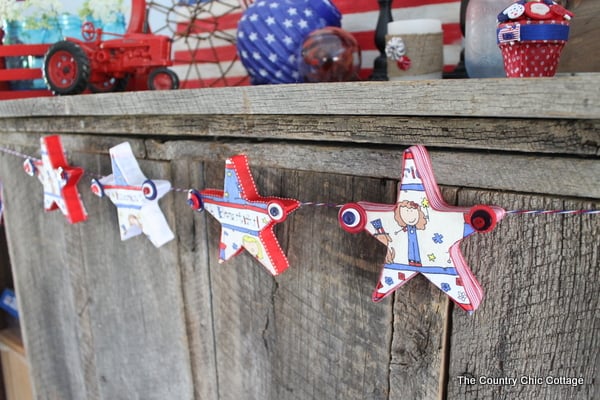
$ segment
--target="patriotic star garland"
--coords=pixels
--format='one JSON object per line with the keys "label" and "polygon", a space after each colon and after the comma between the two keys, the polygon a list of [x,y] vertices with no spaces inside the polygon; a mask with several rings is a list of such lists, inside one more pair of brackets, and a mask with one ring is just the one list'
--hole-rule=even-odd
{"label": "patriotic star garland", "polygon": [[[157,248],[175,238],[158,204],[158,200],[171,191],[185,193],[187,204],[196,211],[207,210],[222,226],[219,250],[219,262],[225,262],[245,249],[274,276],[289,268],[289,262],[273,232],[274,225],[285,221],[286,217],[300,207],[326,207],[339,209],[338,222],[343,229],[351,233],[365,231],[388,247],[385,264],[373,296],[373,301],[381,301],[419,272],[444,292],[460,307],[472,313],[479,306],[483,293],[461,254],[459,244],[461,239],[476,232],[490,232],[504,216],[519,215],[599,215],[600,209],[540,210],[519,209],[505,210],[495,206],[478,205],[468,208],[451,206],[445,203],[434,178],[431,162],[424,146],[413,146],[405,151],[397,201],[393,204],[380,204],[364,202],[341,204],[298,200],[259,195],[246,155],[237,155],[226,160],[224,189],[187,189],[171,187],[170,181],[148,179],[141,170],[127,141],[110,149],[113,174],[105,176],[90,173],[69,164],[59,136],[54,135],[41,138],[41,159],[8,148],[0,147],[0,152],[25,159],[24,168],[29,175],[38,177],[44,188],[44,208],[48,211],[59,209],[71,224],[86,221],[87,215],[76,186],[83,174],[91,178],[91,191],[99,197],[108,197],[117,208],[121,239],[125,240],[144,233]],[[0,220],[4,211],[0,192]]]}

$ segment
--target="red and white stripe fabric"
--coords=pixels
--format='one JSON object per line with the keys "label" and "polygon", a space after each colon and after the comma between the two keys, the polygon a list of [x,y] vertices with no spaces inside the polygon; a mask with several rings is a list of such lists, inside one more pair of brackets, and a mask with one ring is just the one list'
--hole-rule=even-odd
{"label": "red and white stripe fabric", "polygon": [[[250,83],[245,70],[236,54],[235,40],[237,23],[243,11],[239,0],[207,1],[203,6],[207,12],[194,13],[194,7],[176,6],[177,26],[177,33],[173,44],[175,64],[173,68],[180,78],[182,88],[246,85]],[[393,20],[425,18],[441,19],[443,26],[445,71],[452,70],[459,60],[461,48],[461,34],[459,24],[460,1],[448,0],[396,0],[391,3]],[[342,28],[352,33],[357,39],[362,50],[362,64],[360,79],[367,79],[372,71],[374,59],[379,55],[374,43],[374,31],[379,13],[379,6],[377,0],[332,0],[342,14]]]}
{"label": "red and white stripe fabric", "polygon": [[[394,0],[392,4],[392,16],[394,21],[410,19],[432,18],[442,21],[444,49],[444,58],[445,70],[452,70],[459,61],[460,57],[462,35],[460,30],[459,19],[460,1],[436,0]],[[358,1],[346,0],[332,0],[343,15],[342,22],[342,28],[352,33],[358,41],[362,51],[362,65],[360,77],[366,79],[371,74],[374,60],[379,54],[374,42],[374,31],[379,13],[378,2],[373,0],[362,0]]]}

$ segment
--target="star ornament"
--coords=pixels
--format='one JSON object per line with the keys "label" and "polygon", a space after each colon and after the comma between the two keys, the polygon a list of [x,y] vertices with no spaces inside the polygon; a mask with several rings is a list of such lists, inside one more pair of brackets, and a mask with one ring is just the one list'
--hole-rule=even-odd
{"label": "star ornament", "polygon": [[87,214],[82,202],[76,186],[84,172],[82,168],[70,166],[67,161],[60,137],[56,135],[41,138],[41,160],[36,160],[29,158],[24,162],[23,167],[26,173],[31,176],[37,176],[43,186],[44,200],[44,210],[49,211],[59,209],[67,219],[72,224],[87,220]]}
{"label": "star ornament", "polygon": [[99,197],[108,197],[117,208],[120,236],[123,241],[143,233],[147,236],[155,247],[160,247],[175,238],[158,204],[158,200],[162,198],[171,188],[170,182],[165,180],[150,180],[143,174],[128,142],[124,142],[110,149],[110,154],[113,174],[99,179],[92,179],[91,189],[93,193]]}
{"label": "star ornament", "polygon": [[283,222],[287,216],[300,206],[300,201],[275,197],[264,197],[259,195],[245,155],[237,155],[226,160],[224,186],[224,190],[210,189],[199,191],[193,189],[188,192],[188,205],[198,211],[205,209],[221,223],[221,233],[219,262],[223,263],[245,249],[274,276],[280,274],[289,267],[289,262],[278,241],[273,231],[275,224]]}
{"label": "star ornament", "polygon": [[483,291],[467,265],[460,249],[460,240],[476,232],[490,232],[505,214],[503,209],[495,206],[477,205],[470,208],[450,206],[444,200],[435,180],[429,155],[423,146],[412,146],[403,153],[402,175],[398,190],[397,202],[393,204],[379,204],[366,202],[350,203],[341,207],[338,218],[340,224],[347,232],[356,233],[364,230],[388,247],[380,278],[372,297],[375,302],[380,301],[420,273],[446,294],[459,306],[469,312],[477,309],[483,297]]}

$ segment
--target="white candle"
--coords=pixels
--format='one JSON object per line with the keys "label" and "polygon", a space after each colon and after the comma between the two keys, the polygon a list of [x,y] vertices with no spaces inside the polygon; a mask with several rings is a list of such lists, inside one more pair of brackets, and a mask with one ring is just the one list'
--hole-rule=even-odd
{"label": "white candle", "polygon": [[432,19],[413,19],[409,20],[399,20],[388,23],[388,35],[422,34],[437,33],[442,32],[442,24],[440,20]]}
{"label": "white candle", "polygon": [[[442,77],[443,61],[443,51],[442,24],[440,20],[432,19],[413,19],[395,21],[388,23],[388,37],[393,36],[402,38],[406,49],[406,60],[403,61],[408,63],[408,68],[405,68],[405,64],[401,65],[397,64],[394,60],[388,60],[388,74],[389,80],[412,80],[439,79]],[[425,48],[421,46],[432,46]]]}

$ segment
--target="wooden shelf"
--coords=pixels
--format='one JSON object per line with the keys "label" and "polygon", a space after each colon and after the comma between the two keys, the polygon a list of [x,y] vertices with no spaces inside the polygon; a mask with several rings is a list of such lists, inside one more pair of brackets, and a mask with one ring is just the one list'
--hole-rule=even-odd
{"label": "wooden shelf", "polygon": [[[597,397],[597,342],[599,231],[598,215],[508,215],[491,233],[474,235],[462,242],[463,255],[486,293],[481,307],[472,316],[452,306],[445,294],[419,276],[376,305],[369,298],[378,280],[385,251],[377,240],[366,234],[351,235],[339,227],[337,207],[302,207],[280,224],[275,232],[292,266],[285,273],[273,278],[245,252],[219,265],[220,225],[205,214],[196,213],[185,204],[185,188],[223,188],[224,158],[244,152],[261,194],[337,204],[360,201],[394,204],[404,148],[417,143],[428,146],[435,175],[447,202],[456,205],[494,204],[506,209],[600,209],[600,73],[552,78],[291,85],[89,95],[0,101],[0,146],[26,155],[39,156],[41,136],[60,133],[69,161],[95,176],[110,174],[109,148],[127,140],[148,177],[170,180],[177,189],[161,199],[160,206],[178,239],[158,249],[142,236],[121,243],[115,208],[109,201],[94,196],[83,178],[79,188],[90,219],[71,226],[59,212],[44,213],[42,185],[21,172],[23,158],[0,152],[7,233],[33,382],[38,397],[76,400],[88,398],[259,399],[429,399],[450,398],[588,399]],[[581,377],[583,385],[463,385],[459,376]]]}
{"label": "wooden shelf", "polygon": [[550,78],[441,80],[268,85],[258,86],[179,90],[175,91],[149,91],[57,97],[52,99],[29,99],[16,102],[0,102],[0,115],[5,117],[74,116],[142,116],[155,115],[166,116],[202,115],[333,115],[476,117],[527,118],[555,118],[576,119],[597,118],[600,110],[599,72]]}

